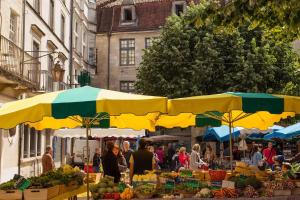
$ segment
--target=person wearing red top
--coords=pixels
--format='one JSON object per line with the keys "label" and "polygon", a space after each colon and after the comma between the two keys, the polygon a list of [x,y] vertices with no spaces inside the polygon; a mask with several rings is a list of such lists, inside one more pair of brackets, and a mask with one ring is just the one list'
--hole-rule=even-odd
{"label": "person wearing red top", "polygon": [[155,153],[156,153],[159,160],[158,165],[159,163],[160,168],[163,168],[164,163],[164,159],[165,155],[164,156],[165,153],[163,147],[164,146],[160,146],[156,151]]}
{"label": "person wearing red top", "polygon": [[181,167],[183,167],[187,169],[189,168],[189,157],[187,153],[186,154],[186,149],[185,147],[181,147],[180,150],[179,156],[179,160]]}
{"label": "person wearing red top", "polygon": [[276,155],[276,151],[274,147],[273,149],[273,145],[272,142],[268,142],[268,146],[267,148],[263,150],[263,155],[264,159],[269,166],[270,167],[272,168],[273,164],[274,166],[274,161],[273,159]]}

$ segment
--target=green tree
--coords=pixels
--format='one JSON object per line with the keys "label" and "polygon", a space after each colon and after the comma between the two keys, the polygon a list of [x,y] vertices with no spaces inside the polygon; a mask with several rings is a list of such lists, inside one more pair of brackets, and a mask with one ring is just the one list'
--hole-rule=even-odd
{"label": "green tree", "polygon": [[152,95],[161,95],[171,97],[183,97],[187,96],[218,93],[230,91],[251,92],[280,92],[285,88],[286,84],[293,81],[296,66],[298,65],[298,56],[293,51],[288,43],[278,43],[274,40],[268,39],[264,37],[264,31],[259,26],[249,31],[247,25],[235,29],[222,26],[218,24],[210,23],[203,21],[194,23],[193,19],[197,16],[205,15],[212,7],[205,3],[196,6],[192,5],[183,16],[173,16],[168,19],[166,24],[163,28],[160,38],[155,41],[152,47],[146,50],[141,64],[138,70],[136,89],[141,93]]}

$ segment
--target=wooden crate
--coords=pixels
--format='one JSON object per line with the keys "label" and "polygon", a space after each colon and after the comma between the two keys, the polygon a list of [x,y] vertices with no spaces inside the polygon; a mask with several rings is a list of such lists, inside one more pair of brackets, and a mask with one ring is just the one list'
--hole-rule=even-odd
{"label": "wooden crate", "polygon": [[291,196],[292,193],[291,190],[274,190],[274,196]]}
{"label": "wooden crate", "polygon": [[18,190],[0,190],[0,200],[21,200],[22,198],[22,192]]}
{"label": "wooden crate", "polygon": [[59,194],[62,194],[67,192],[70,191],[74,190],[79,188],[79,186],[76,182],[72,182],[70,183],[66,186],[67,185],[59,185]]}
{"label": "wooden crate", "polygon": [[26,189],[24,192],[24,200],[47,200],[55,197],[59,195],[59,186],[55,186],[53,187],[42,189]]}
{"label": "wooden crate", "polygon": [[300,188],[294,188],[292,191],[292,195],[300,195]]}

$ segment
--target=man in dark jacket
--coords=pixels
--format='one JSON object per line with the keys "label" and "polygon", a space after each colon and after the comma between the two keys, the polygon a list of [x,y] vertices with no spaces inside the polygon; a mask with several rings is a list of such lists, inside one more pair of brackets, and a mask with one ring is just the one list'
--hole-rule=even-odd
{"label": "man in dark jacket", "polygon": [[120,174],[117,157],[119,151],[119,147],[112,142],[108,142],[107,145],[108,152],[103,156],[102,162],[104,174],[105,175],[114,177],[114,182],[117,183],[120,181],[121,174]]}
{"label": "man in dark jacket", "polygon": [[155,162],[154,158],[153,153],[147,150],[147,144],[146,140],[142,139],[141,139],[139,143],[139,147],[138,151],[134,152],[131,157],[130,160],[130,175],[131,181],[135,174],[144,174],[146,170],[152,171],[155,167]]}

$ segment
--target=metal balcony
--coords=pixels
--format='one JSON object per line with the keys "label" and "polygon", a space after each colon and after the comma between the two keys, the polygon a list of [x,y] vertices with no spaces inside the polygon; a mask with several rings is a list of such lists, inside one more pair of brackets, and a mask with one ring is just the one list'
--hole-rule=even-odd
{"label": "metal balcony", "polygon": [[8,39],[1,35],[0,38],[0,65],[1,75],[3,76],[10,81],[14,82],[17,84],[25,86],[30,88],[34,88],[38,85],[39,81],[38,78],[34,77],[28,77],[28,74],[30,70],[39,70],[40,66],[40,62],[36,61],[34,61],[34,57],[33,57],[27,53],[24,54],[24,61],[28,61],[30,62],[25,62],[23,70],[21,65],[22,61],[22,53],[23,53],[22,49],[18,47],[18,46]]}

